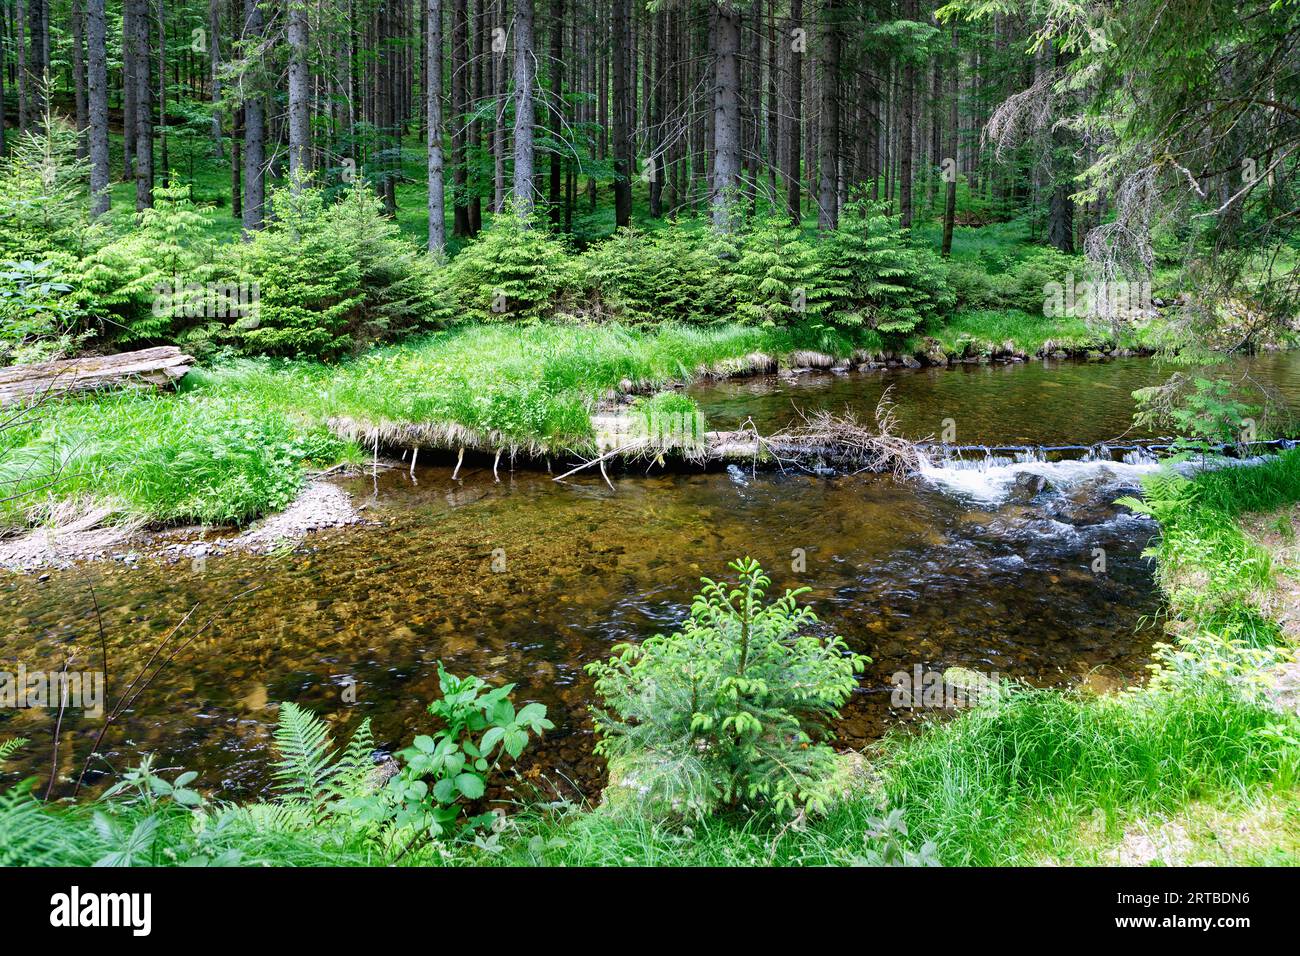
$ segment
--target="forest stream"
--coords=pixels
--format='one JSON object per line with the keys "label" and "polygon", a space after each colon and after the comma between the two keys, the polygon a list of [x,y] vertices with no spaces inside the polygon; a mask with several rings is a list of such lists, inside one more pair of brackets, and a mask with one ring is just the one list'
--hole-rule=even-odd
{"label": "forest stream", "polygon": [[[617,645],[679,625],[701,575],[722,576],[730,559],[751,554],[771,573],[774,590],[803,586],[824,627],[873,659],[835,728],[842,746],[861,747],[909,715],[891,704],[891,674],[956,666],[1051,686],[1087,681],[1108,688],[1141,679],[1158,627],[1150,624],[1160,605],[1149,562],[1140,557],[1156,526],[1113,503],[1156,466],[1145,458],[1089,454],[1056,461],[976,456],[931,465],[905,481],[873,474],[829,477],[744,469],[613,476],[613,491],[595,474],[557,484],[542,472],[469,467],[419,466],[339,482],[365,509],[369,523],[313,535],[300,548],[270,555],[226,554],[195,562],[97,563],[5,580],[0,659],[57,670],[71,651],[78,667],[99,669],[100,655],[93,587],[109,644],[109,696],[114,699],[163,637],[197,604],[187,629],[212,621],[109,732],[103,750],[118,771],[144,750],[157,753],[157,766],[198,770],[200,785],[229,798],[264,793],[269,783],[268,744],[279,701],[294,701],[328,718],[341,736],[369,716],[381,746],[396,747],[429,725],[425,705],[437,692],[437,666],[517,685],[515,700],[544,702],[558,727],[526,755],[519,770],[542,787],[598,798],[604,768],[592,752],[590,682],[582,668]],[[849,406],[869,415],[888,385],[905,435],[918,440],[950,431],[958,445],[1082,445],[1153,437],[1132,429],[1133,389],[1160,382],[1168,372],[1141,358],[1092,363],[1051,361],[938,369],[766,376],[702,384],[691,390],[714,428],[732,427],[751,417],[762,430],[785,424],[800,411]],[[34,743],[5,766],[6,781],[44,772],[49,767],[54,712],[8,709],[0,717],[0,736],[24,735]],[[1291,408],[1300,408],[1300,354],[1274,353],[1242,361]],[[75,777],[101,724],[75,712],[64,717],[60,773]]]}

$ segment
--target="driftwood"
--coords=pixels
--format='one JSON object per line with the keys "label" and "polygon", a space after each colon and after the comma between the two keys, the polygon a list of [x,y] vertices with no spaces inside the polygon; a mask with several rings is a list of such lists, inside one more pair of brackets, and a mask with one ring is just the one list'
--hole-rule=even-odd
{"label": "driftwood", "polygon": [[188,372],[194,360],[175,346],[164,346],[132,352],[105,356],[96,356],[0,369],[0,406],[63,393],[124,386],[170,387]]}
{"label": "driftwood", "polygon": [[[699,440],[673,447],[636,434],[634,429],[618,427],[633,422],[630,416],[593,416],[593,425],[598,425],[602,453],[553,478],[557,483],[592,467],[599,467],[603,478],[613,488],[606,472],[606,463],[611,460],[629,461],[648,458],[662,463],[667,453],[702,464],[713,460],[748,464],[755,471],[760,462],[784,469],[788,466],[815,474],[874,472],[888,472],[901,477],[919,470],[923,460],[917,444],[898,435],[894,407],[887,388],[876,408],[874,423],[861,422],[849,408],[841,414],[823,411],[801,416],[799,422],[774,434],[762,435],[750,418],[737,431],[704,431]],[[629,440],[610,448],[611,438],[620,435]]]}

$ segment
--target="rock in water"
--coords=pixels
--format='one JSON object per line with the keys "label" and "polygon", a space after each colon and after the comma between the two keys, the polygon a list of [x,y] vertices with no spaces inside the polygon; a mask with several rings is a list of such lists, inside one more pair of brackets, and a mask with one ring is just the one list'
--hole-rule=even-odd
{"label": "rock in water", "polygon": [[1048,481],[1042,475],[1025,472],[1017,475],[1009,493],[1012,500],[1027,501],[1050,489]]}

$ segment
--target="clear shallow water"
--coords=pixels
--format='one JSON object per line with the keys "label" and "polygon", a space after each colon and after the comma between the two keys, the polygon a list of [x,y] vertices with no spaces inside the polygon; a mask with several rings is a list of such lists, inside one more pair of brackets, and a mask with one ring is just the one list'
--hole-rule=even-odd
{"label": "clear shallow water", "polygon": [[[700,384],[689,390],[706,414],[711,427],[732,428],[752,416],[759,431],[774,431],[796,419],[800,411],[852,409],[869,421],[887,387],[895,404],[902,434],[914,440],[941,437],[950,418],[955,431],[954,444],[1096,444],[1121,437],[1148,438],[1157,436],[1132,426],[1133,390],[1165,382],[1171,370],[1144,357],[1093,362],[1038,360],[1022,363],[957,365],[951,368],[895,369],[840,373],[816,372],[786,377],[771,375]],[[1281,404],[1300,409],[1300,357],[1293,353],[1269,353],[1225,363],[1217,373],[1235,376],[1247,371],[1256,381],[1270,389]]]}
{"label": "clear shallow water", "polygon": [[[718,576],[733,557],[750,553],[769,569],[776,588],[805,586],[822,623],[874,659],[837,727],[842,743],[860,746],[907,716],[889,708],[890,677],[895,671],[960,665],[1052,685],[1085,680],[1122,681],[1140,676],[1153,636],[1137,624],[1158,607],[1149,567],[1139,556],[1154,528],[1110,504],[1150,467],[1062,462],[934,472],[908,482],[870,475],[834,479],[728,472],[615,477],[613,492],[598,477],[556,484],[543,474],[518,472],[494,483],[491,468],[426,467],[344,482],[376,525],[331,531],[282,556],[210,556],[202,568],[147,559],[135,568],[107,563],[6,580],[0,596],[0,668],[57,669],[71,653],[77,670],[97,667],[100,651],[89,589],[97,594],[110,644],[110,684],[117,689],[141,666],[163,635],[197,604],[189,632],[212,616],[211,623],[142,696],[105,742],[111,766],[121,769],[141,750],[157,751],[160,765],[199,770],[202,785],[231,797],[266,788],[270,731],[278,704],[290,699],[324,715],[341,734],[369,716],[382,746],[397,747],[428,726],[424,705],[436,692],[436,660],[453,670],[518,683],[517,699],[544,701],[559,727],[520,766],[526,777],[596,796],[603,768],[591,752],[590,687],[582,667],[617,644],[671,628],[682,620],[700,575]],[[1058,378],[1062,398],[1048,408],[1030,382],[1049,380],[1035,367],[900,375],[899,408],[918,423],[944,412],[989,429],[985,440],[1049,441],[1098,434],[1120,415],[1110,396],[1144,373],[1140,362],[1085,367],[1087,379]],[[21,733],[35,742],[6,769],[5,779],[48,772],[54,717],[49,711],[0,711],[0,737]],[[59,770],[74,777],[100,725],[75,713],[65,718]],[[810,397],[829,378],[837,402],[885,375],[807,378]],[[716,386],[717,410],[759,382]],[[1016,480],[1035,469],[1051,483],[1035,496]],[[995,393],[982,376],[1000,385],[1001,412],[986,407]],[[1092,571],[1098,549],[1105,549],[1106,573]],[[759,404],[778,401],[759,389],[747,399]],[[1103,390],[1108,374],[1125,384]]]}

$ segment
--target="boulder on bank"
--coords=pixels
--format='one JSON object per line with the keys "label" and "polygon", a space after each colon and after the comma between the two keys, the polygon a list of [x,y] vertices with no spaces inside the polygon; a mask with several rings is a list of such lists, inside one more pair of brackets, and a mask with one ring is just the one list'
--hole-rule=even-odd
{"label": "boulder on bank", "polygon": [[927,339],[923,351],[916,356],[926,365],[942,367],[949,365],[949,355],[940,342],[933,339]]}

